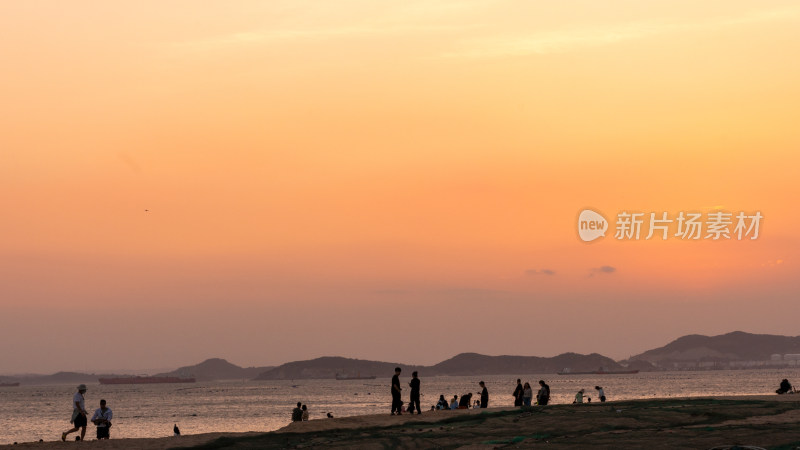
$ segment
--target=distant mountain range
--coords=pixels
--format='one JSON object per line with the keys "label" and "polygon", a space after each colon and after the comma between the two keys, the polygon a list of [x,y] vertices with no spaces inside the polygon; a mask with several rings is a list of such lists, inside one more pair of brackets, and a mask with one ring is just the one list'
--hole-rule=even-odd
{"label": "distant mountain range", "polygon": [[253,379],[260,374],[273,368],[273,366],[243,368],[220,358],[212,358],[195,365],[182,367],[173,371],[155,375],[155,376],[176,377],[189,377],[194,378],[198,381],[229,380]]}
{"label": "distant mountain range", "polygon": [[596,370],[601,367],[609,371],[628,370],[650,371],[676,369],[734,369],[764,367],[800,367],[800,337],[758,334],[738,331],[717,336],[685,335],[662,347],[646,351],[627,360],[618,362],[597,353],[587,355],[572,353],[566,353],[552,357],[514,356],[490,356],[471,353],[463,353],[432,366],[410,366],[401,364],[332,357],[288,363],[259,374],[256,379],[267,380],[278,379],[333,378],[337,373],[347,376],[388,376],[396,366],[403,367],[404,373],[418,370],[427,376],[444,375],[473,375],[543,373],[555,373],[567,367],[574,372]]}
{"label": "distant mountain range", "polygon": [[[171,372],[155,374],[155,376],[190,377],[200,381],[231,380],[253,379],[259,374],[272,369],[272,366],[242,368],[223,359],[217,358],[211,358],[196,365],[182,367]],[[42,375],[0,376],[0,383],[12,383],[17,382],[28,385],[63,384],[96,384],[99,378],[129,377],[129,374],[99,374],[68,372],[60,372],[50,375]]]}
{"label": "distant mountain range", "polygon": [[322,357],[310,360],[290,362],[259,374],[255,379],[260,380],[295,379],[333,379],[337,374],[351,377],[364,376],[383,376],[394,373],[394,368],[400,366],[408,373],[418,370],[424,369],[424,366],[413,366],[396,363],[384,362],[336,357]]}
{"label": "distant mountain range", "polygon": [[[431,366],[415,366],[392,362],[385,362],[337,357],[323,357],[310,360],[290,362],[276,367],[241,367],[219,358],[212,358],[195,365],[182,367],[170,372],[155,374],[159,376],[192,377],[200,381],[253,379],[260,380],[295,379],[333,379],[337,374],[344,377],[389,377],[397,366],[402,367],[405,375],[417,369],[426,376],[447,375],[484,375],[501,374],[554,373],[567,368],[573,371],[593,371],[602,368],[611,371],[627,369],[643,371],[677,369],[776,367],[787,366],[800,367],[800,337],[754,334],[738,331],[718,336],[686,335],[662,347],[646,351],[627,360],[618,362],[599,354],[566,353],[552,357],[518,356],[491,356],[472,353],[463,353]],[[128,375],[59,372],[51,375],[0,376],[0,383],[43,384],[95,384],[100,377],[108,378]]]}
{"label": "distant mountain range", "polygon": [[259,374],[256,380],[295,379],[317,378],[322,379],[331,379],[338,375],[353,377],[378,376],[383,377],[392,376],[395,367],[401,367],[406,374],[418,370],[426,376],[445,375],[476,375],[542,373],[553,373],[566,368],[576,371],[585,371],[596,370],[601,367],[611,370],[621,370],[622,366],[610,358],[597,354],[584,355],[573,353],[567,353],[552,357],[514,356],[490,356],[473,353],[463,353],[432,366],[411,366],[404,364],[389,362],[382,362],[336,357],[324,357],[306,361],[290,362]]}
{"label": "distant mountain range", "polygon": [[105,377],[118,377],[127,375],[109,374],[92,374],[73,372],[59,372],[48,375],[31,374],[16,376],[0,376],[0,383],[12,383],[19,382],[20,384],[33,385],[73,384],[77,385],[82,383],[89,384],[98,382],[98,378]]}
{"label": "distant mountain range", "polygon": [[[689,335],[681,337],[662,347],[646,351],[630,358],[630,361],[645,361],[663,367],[686,362],[706,362],[765,361],[770,360],[790,363],[792,357],[784,359],[785,355],[795,355],[800,354],[800,336],[792,337],[776,335],[753,334],[737,331],[717,336]],[[773,355],[780,355],[780,359],[773,359]]]}
{"label": "distant mountain range", "polygon": [[552,357],[518,356],[490,356],[473,353],[463,353],[430,367],[434,374],[450,375],[507,374],[536,373],[554,373],[568,368],[574,371],[589,371],[596,370],[602,367],[608,370],[620,370],[624,367],[608,357],[595,353],[586,355],[574,353],[565,353]]}

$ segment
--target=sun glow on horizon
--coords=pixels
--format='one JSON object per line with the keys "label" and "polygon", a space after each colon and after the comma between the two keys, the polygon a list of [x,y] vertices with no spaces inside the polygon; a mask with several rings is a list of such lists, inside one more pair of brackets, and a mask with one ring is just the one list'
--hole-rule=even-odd
{"label": "sun glow on horizon", "polygon": [[[393,311],[399,324],[419,323],[416,344],[439,339],[421,360],[431,361],[463,351],[498,353],[525,339],[554,339],[551,349],[628,353],[687,331],[722,332],[738,329],[791,333],[794,321],[767,312],[792,307],[796,293],[800,214],[791,201],[800,195],[797,113],[800,42],[800,9],[794,2],[579,2],[569,3],[463,1],[384,3],[357,0],[325,3],[242,1],[235,7],[186,1],[80,5],[55,2],[9,2],[0,6],[3,51],[0,120],[0,237],[0,297],[6,312],[0,346],[12,365],[33,368],[67,363],[60,321],[98,321],[109,308],[122,331],[115,348],[133,349],[147,332],[164,336],[192,362],[210,349],[234,359],[260,364],[290,359],[291,349],[277,349],[266,359],[257,347],[302,325],[309,333],[300,347],[386,359],[380,352],[388,337],[361,344],[354,336],[327,343],[345,327],[381,334],[381,322]],[[576,238],[575,214],[589,206],[610,215],[620,211],[762,211],[761,237],[751,242],[615,241],[611,235],[589,245]],[[438,338],[436,323],[475,314],[488,334],[465,339]],[[595,321],[620,320],[619,327],[596,339],[583,334],[560,336],[574,314]],[[531,319],[550,310],[548,321],[532,330],[507,330],[510,311]],[[43,336],[20,352],[11,338],[32,329]],[[125,323],[126,315],[147,323],[148,309],[178,318],[159,318],[141,329]],[[164,365],[167,357],[142,354],[143,367]],[[418,361],[405,347],[391,358]],[[274,317],[267,328],[255,318]],[[121,358],[108,351],[109,365]]]}

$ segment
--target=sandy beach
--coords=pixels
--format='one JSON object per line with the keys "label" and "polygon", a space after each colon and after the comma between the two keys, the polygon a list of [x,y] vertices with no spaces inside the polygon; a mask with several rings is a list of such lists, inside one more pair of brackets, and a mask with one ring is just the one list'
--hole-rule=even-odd
{"label": "sandy beach", "polygon": [[179,448],[213,449],[346,448],[370,449],[375,448],[530,448],[544,446],[551,448],[708,448],[737,445],[776,449],[792,449],[800,447],[800,395],[756,396],[660,399],[524,408],[491,408],[484,410],[467,410],[428,412],[421,415],[370,415],[292,423],[277,431],[266,433],[214,433],[153,439],[122,439],[105,441],[22,443],[4,448],[61,449],[80,445],[95,449],[136,449],[155,450]]}

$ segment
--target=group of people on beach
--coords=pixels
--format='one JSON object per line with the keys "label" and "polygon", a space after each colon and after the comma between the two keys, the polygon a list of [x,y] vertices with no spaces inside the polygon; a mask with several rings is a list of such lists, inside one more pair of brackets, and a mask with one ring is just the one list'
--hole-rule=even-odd
{"label": "group of people on beach", "polygon": [[[584,396],[585,390],[581,388],[576,394],[574,399],[573,404],[577,404],[584,403]],[[606,400],[605,394],[603,388],[599,386],[595,386],[595,388],[598,392],[598,396],[601,402],[605,402]],[[591,403],[591,397],[586,397],[587,403]]]}
{"label": "group of people on beach", "polygon": [[[402,371],[401,367],[396,367],[394,375],[391,382],[391,392],[392,398],[391,411],[391,415],[402,415],[403,411],[413,415],[415,410],[417,414],[421,414],[420,395],[420,388],[421,382],[416,371],[413,372],[411,381],[409,382],[410,392],[409,405],[405,409],[401,397],[402,389],[399,378]],[[472,394],[470,393],[462,396],[461,402],[457,402],[457,396],[455,396],[452,403],[448,403],[442,394],[438,403],[431,406],[431,410],[442,409],[464,409],[469,408]],[[479,386],[481,387],[480,398],[472,407],[475,408],[484,408],[488,407],[489,401],[489,394],[484,381],[480,381]],[[451,408],[453,404],[457,405],[456,408]]]}
{"label": "group of people on beach", "polygon": [[472,393],[463,394],[459,400],[459,395],[454,395],[449,404],[443,395],[440,395],[439,400],[436,404],[431,406],[430,411],[443,410],[466,409],[472,408],[475,409],[488,407],[488,390],[486,387],[485,382],[480,381],[481,392],[475,394],[480,395],[480,400],[476,399],[472,404]]}
{"label": "group of people on beach", "polygon": [[[416,371],[412,372],[412,378],[409,383],[410,390],[409,405],[405,407],[401,397],[402,389],[399,377],[402,371],[401,367],[396,367],[394,375],[391,381],[391,394],[392,398],[391,409],[391,415],[401,415],[405,412],[412,414],[416,411],[417,414],[422,414],[420,399],[420,390],[421,382]],[[488,408],[489,394],[484,381],[480,381],[479,386],[481,387],[480,400],[476,400],[474,405],[471,405],[471,393],[463,395],[459,403],[457,394],[449,404],[442,394],[437,404],[431,406],[431,410],[450,409],[466,409],[471,406],[474,408]]]}
{"label": "group of people on beach", "polygon": [[[112,425],[113,413],[104,399],[100,399],[99,406],[89,420],[85,404],[86,384],[80,384],[74,394],[72,404],[72,415],[70,421],[74,427],[62,433],[61,440],[65,441],[70,433],[81,432],[75,440],[84,440],[87,426],[90,420],[96,427],[97,439],[109,439]],[[400,415],[404,412],[421,414],[420,395],[421,382],[416,371],[412,372],[412,378],[409,383],[410,395],[408,407],[404,407],[401,397],[402,388],[400,381],[401,368],[397,367],[391,382],[391,392],[392,398],[391,415]],[[431,410],[447,410],[477,408],[487,408],[489,404],[489,393],[484,380],[478,383],[481,390],[475,394],[480,397],[472,403],[472,393],[463,394],[460,399],[456,394],[449,403],[444,396],[440,395],[438,403],[431,406]],[[532,406],[533,393],[529,383],[522,384],[520,379],[517,379],[517,385],[513,393],[515,406]],[[539,380],[540,388],[537,393],[536,400],[536,405],[548,405],[550,398],[550,387],[543,380]],[[308,421],[310,416],[306,405],[299,402],[292,412],[291,418],[292,422]],[[576,395],[574,403],[583,403],[583,388]],[[605,402],[605,395],[602,387],[596,386],[601,402]],[[175,423],[173,430],[175,436],[180,436],[180,431]],[[332,414],[328,412],[328,417],[333,418]]]}
{"label": "group of people on beach", "polygon": [[[309,420],[309,413],[307,405],[297,402],[297,406],[292,410],[291,419],[292,422],[300,422]],[[326,412],[327,418],[334,418],[333,414],[330,412]]]}
{"label": "group of people on beach", "polygon": [[[112,425],[113,414],[112,410],[108,407],[105,399],[100,399],[99,406],[89,420],[85,404],[85,395],[87,388],[85,384],[80,384],[77,388],[77,392],[73,395],[72,408],[73,408],[70,422],[74,427],[62,433],[61,440],[65,442],[69,434],[80,431],[80,435],[76,437],[75,441],[81,441],[85,439],[86,429],[90,420],[96,427],[96,435],[98,440],[105,439],[110,439],[110,429]],[[176,423],[173,428],[173,432],[175,436],[180,436],[180,431]]]}
{"label": "group of people on beach", "polygon": [[[522,384],[521,379],[517,379],[517,384],[512,394],[514,398],[514,406],[532,406],[533,400],[533,391],[528,381]],[[550,386],[543,380],[539,380],[540,389],[537,391],[535,404],[540,405],[547,405],[550,400]]]}
{"label": "group of people on beach", "polygon": [[[420,380],[416,371],[412,372],[412,378],[409,383],[410,389],[409,407],[405,408],[401,397],[402,389],[400,381],[401,367],[396,367],[391,383],[392,402],[391,407],[391,415],[400,415],[404,412],[421,414],[420,399]],[[479,381],[480,391],[474,394],[480,397],[472,403],[472,393],[463,394],[460,399],[458,395],[454,395],[452,399],[448,402],[444,395],[440,395],[437,403],[431,406],[430,410],[447,410],[477,408],[487,408],[489,404],[489,394],[485,381]],[[550,386],[543,380],[538,381],[539,386],[534,402],[534,392],[529,382],[522,383],[521,379],[516,379],[517,383],[512,395],[514,399],[514,406],[547,405],[550,401]],[[606,401],[604,389],[599,386],[595,386],[601,403]],[[576,394],[574,403],[584,403],[584,388]],[[590,403],[592,398],[587,398]]]}
{"label": "group of people on beach", "polygon": [[297,406],[293,410],[291,418],[292,422],[296,422],[307,421],[309,420],[309,415],[307,406],[301,402],[297,402]]}
{"label": "group of people on beach", "polygon": [[89,419],[96,427],[97,439],[109,439],[112,422],[113,414],[111,409],[107,407],[106,400],[100,399],[100,407],[96,409],[90,420],[88,417],[88,413],[85,406],[85,395],[87,388],[85,384],[79,384],[77,391],[73,396],[73,409],[70,421],[74,427],[62,433],[61,440],[66,441],[68,435],[74,432],[80,431],[80,436],[75,440],[84,440],[87,426]]}
{"label": "group of people on beach", "polygon": [[[61,440],[65,442],[69,434],[80,431],[80,435],[75,440],[84,440],[87,426],[90,420],[96,427],[97,439],[109,439],[112,425],[113,413],[104,399],[100,399],[99,406],[89,420],[85,404],[86,384],[80,384],[72,400],[72,415],[69,422],[74,426],[61,434]],[[401,367],[396,367],[391,383],[392,402],[391,407],[391,415],[400,415],[404,412],[421,414],[420,395],[421,382],[416,371],[412,372],[412,378],[409,383],[410,395],[408,407],[406,408],[401,398],[402,389],[400,381]],[[489,404],[489,394],[485,381],[479,381],[480,391],[475,394],[480,396],[472,403],[472,393],[463,394],[460,399],[457,394],[448,402],[444,395],[440,395],[437,403],[431,406],[430,410],[448,410],[478,408],[487,408]],[[547,405],[550,401],[550,386],[543,380],[539,380],[539,389],[536,394],[536,400],[533,404],[533,390],[528,382],[523,383],[517,378],[515,388],[512,394],[515,406]],[[309,421],[309,414],[307,406],[299,402],[292,412],[292,422]],[[781,394],[797,392],[785,378],[776,393]],[[585,389],[580,389],[575,395],[573,404],[584,403]],[[606,401],[604,389],[600,386],[594,386],[601,403]],[[174,436],[180,436],[180,431],[176,423],[173,429]],[[327,413],[327,418],[333,418],[332,413]],[[591,401],[591,397],[586,397],[587,403]]]}

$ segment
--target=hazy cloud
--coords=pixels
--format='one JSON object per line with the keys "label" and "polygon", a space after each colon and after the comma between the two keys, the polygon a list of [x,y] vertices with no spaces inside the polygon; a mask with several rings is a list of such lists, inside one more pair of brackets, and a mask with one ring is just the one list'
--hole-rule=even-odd
{"label": "hazy cloud", "polygon": [[437,289],[429,291],[436,294],[443,294],[455,296],[463,296],[467,297],[476,296],[482,297],[483,296],[488,296],[492,297],[497,296],[505,296],[511,294],[508,291],[491,289],[464,287],[455,287],[453,288]]}
{"label": "hazy cloud", "polygon": [[556,272],[552,270],[548,269],[529,269],[525,271],[526,276],[547,275],[551,276],[556,274]]}
{"label": "hazy cloud", "polygon": [[591,268],[589,276],[592,276],[596,274],[611,274],[615,273],[617,269],[614,267],[606,265],[595,268]]}
{"label": "hazy cloud", "polygon": [[713,31],[747,24],[792,19],[800,16],[800,8],[787,8],[753,12],[738,16],[719,17],[690,22],[643,21],[591,28],[583,27],[579,28],[545,31],[523,34],[481,37],[462,41],[462,50],[445,53],[444,57],[469,58],[515,56],[558,53],[589,47],[594,47],[670,33],[698,31]]}
{"label": "hazy cloud", "polygon": [[381,295],[404,295],[409,294],[412,292],[411,291],[403,289],[392,289],[388,288],[386,289],[380,289],[371,291],[371,293]]}
{"label": "hazy cloud", "polygon": [[464,26],[436,25],[391,24],[393,25],[364,25],[319,27],[311,28],[296,28],[265,30],[255,30],[191,41],[177,42],[175,46],[186,47],[209,48],[251,44],[264,44],[297,40],[323,40],[341,38],[366,38],[381,35],[400,35],[412,33],[427,33],[444,32],[464,29]]}
{"label": "hazy cloud", "polygon": [[[301,6],[293,9],[299,12],[281,23],[275,23],[268,26],[202,38],[173,42],[175,46],[182,48],[191,47],[204,49],[242,45],[281,43],[297,40],[325,40],[341,38],[354,38],[361,39],[387,35],[417,35],[421,33],[437,33],[468,30],[485,26],[477,23],[465,23],[457,19],[463,12],[478,11],[492,3],[487,0],[455,1],[436,2],[390,2],[376,8],[369,7],[364,15],[344,15],[340,14],[341,4],[330,5],[328,11],[322,4],[308,4],[309,9],[304,10]],[[292,3],[302,5],[302,2]]]}

